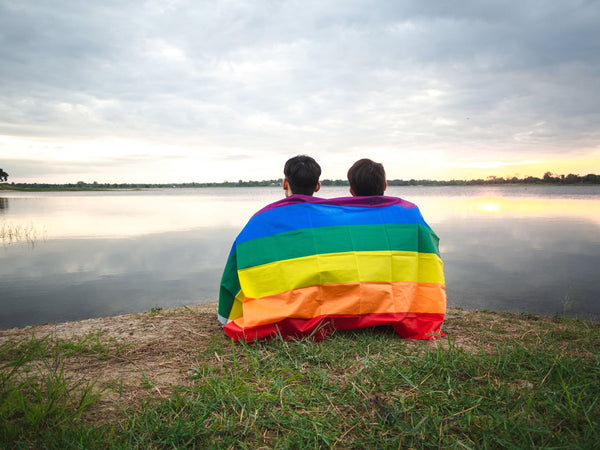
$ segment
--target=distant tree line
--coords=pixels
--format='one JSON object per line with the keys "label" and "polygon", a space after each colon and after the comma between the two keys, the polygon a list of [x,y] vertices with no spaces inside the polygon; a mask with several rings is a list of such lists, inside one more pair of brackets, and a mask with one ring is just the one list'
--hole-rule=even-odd
{"label": "distant tree line", "polygon": [[200,183],[196,182],[182,183],[99,183],[95,181],[91,183],[80,181],[76,183],[57,184],[43,183],[12,183],[4,187],[10,187],[37,190],[55,189],[66,190],[91,190],[114,189],[135,189],[158,188],[194,188],[217,187],[251,187],[282,186],[282,179],[274,179],[272,180],[250,181],[240,180],[236,182],[231,182],[227,181],[221,182],[208,182]]}
{"label": "distant tree line", "polygon": [[[592,174],[581,176],[573,174],[563,175],[555,175],[550,172],[546,172],[542,178],[530,176],[523,178],[512,177],[508,178],[490,176],[485,179],[461,180],[442,180],[414,179],[406,180],[394,179],[388,180],[388,185],[393,186],[450,186],[473,185],[522,184],[560,184],[564,185],[585,184],[600,184],[600,175]],[[322,186],[348,186],[348,180],[332,180],[326,179],[321,181]]]}
{"label": "distant tree line", "polygon": [[562,185],[591,184],[600,184],[600,175],[594,174],[590,174],[583,176],[573,174],[563,175],[555,175],[550,172],[546,172],[542,178],[530,176],[523,178],[512,177],[508,178],[490,176],[485,179],[461,180],[438,181],[434,180],[388,180],[388,185],[396,186],[417,185],[447,186],[476,185],[491,185],[514,184],[551,184]]}
{"label": "distant tree line", "polygon": [[[182,183],[101,183],[96,182],[88,183],[81,181],[76,183],[62,184],[30,183],[13,183],[4,186],[17,188],[37,190],[50,190],[54,189],[67,190],[131,189],[162,188],[194,188],[217,187],[255,187],[282,186],[282,178],[269,180],[251,181],[239,180],[235,182],[226,181],[222,182],[212,182],[200,183],[196,182]],[[448,180],[444,181],[421,179],[402,180],[398,179],[388,180],[388,185],[393,186],[453,186],[486,185],[527,184],[578,185],[585,185],[600,184],[600,175],[592,174],[581,176],[573,174],[563,175],[557,175],[547,171],[542,178],[529,176],[524,178],[507,178],[491,176],[484,179],[462,180]],[[337,180],[325,179],[320,181],[323,186],[348,186],[348,180]],[[8,175],[0,169],[0,180],[6,181]]]}

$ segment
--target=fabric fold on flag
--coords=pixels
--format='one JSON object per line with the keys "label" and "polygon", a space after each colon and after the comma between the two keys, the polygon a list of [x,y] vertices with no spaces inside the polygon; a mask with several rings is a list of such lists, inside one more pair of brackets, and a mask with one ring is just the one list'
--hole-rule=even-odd
{"label": "fabric fold on flag", "polygon": [[338,330],[389,325],[401,336],[408,339],[434,339],[440,336],[446,309],[445,281],[438,237],[425,221],[416,205],[399,198],[382,196],[323,199],[311,196],[293,195],[267,206],[255,214],[236,238],[224,269],[220,289],[218,317],[228,335],[235,340],[251,341],[274,336],[290,339],[306,337],[321,339]]}

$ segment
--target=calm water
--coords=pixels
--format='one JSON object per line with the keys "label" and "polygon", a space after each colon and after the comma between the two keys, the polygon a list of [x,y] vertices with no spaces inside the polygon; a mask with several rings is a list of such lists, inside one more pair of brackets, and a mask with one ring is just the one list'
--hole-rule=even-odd
{"label": "calm water", "polygon": [[[36,193],[0,192],[0,328],[146,311],[155,306],[172,307],[216,301],[221,273],[233,240],[252,214],[266,204],[282,198],[282,188],[171,189],[138,191]],[[534,313],[548,315],[567,315],[600,320],[600,187],[390,187],[386,194],[399,196],[418,204],[426,220],[441,238],[441,252],[444,259],[449,306]],[[319,194],[323,197],[345,196],[348,188],[323,188]]]}

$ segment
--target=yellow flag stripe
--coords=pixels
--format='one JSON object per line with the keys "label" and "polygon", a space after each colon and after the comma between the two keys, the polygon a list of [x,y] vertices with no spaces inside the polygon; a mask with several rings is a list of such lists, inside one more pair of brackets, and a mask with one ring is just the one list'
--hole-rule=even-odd
{"label": "yellow flag stripe", "polygon": [[443,263],[440,257],[434,254],[402,251],[369,251],[367,252],[351,252],[313,255],[305,257],[274,262],[241,270],[238,273],[241,287],[245,297],[258,298],[310,286],[357,282],[398,282],[409,281],[421,283],[431,283],[444,284]]}

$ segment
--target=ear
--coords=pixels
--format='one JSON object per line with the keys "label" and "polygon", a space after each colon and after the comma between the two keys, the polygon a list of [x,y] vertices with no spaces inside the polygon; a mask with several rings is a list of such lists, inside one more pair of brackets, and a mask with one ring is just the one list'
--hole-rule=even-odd
{"label": "ear", "polygon": [[284,178],[283,183],[283,188],[285,192],[285,197],[289,197],[289,196],[293,195],[293,194],[289,185],[287,178]]}
{"label": "ear", "polygon": [[317,182],[314,192],[318,192],[320,190],[321,184],[320,182],[321,181]]}
{"label": "ear", "polygon": [[387,181],[386,179],[384,186],[384,193],[387,188]]}
{"label": "ear", "polygon": [[350,188],[349,191],[352,196],[356,196],[352,188]]}

